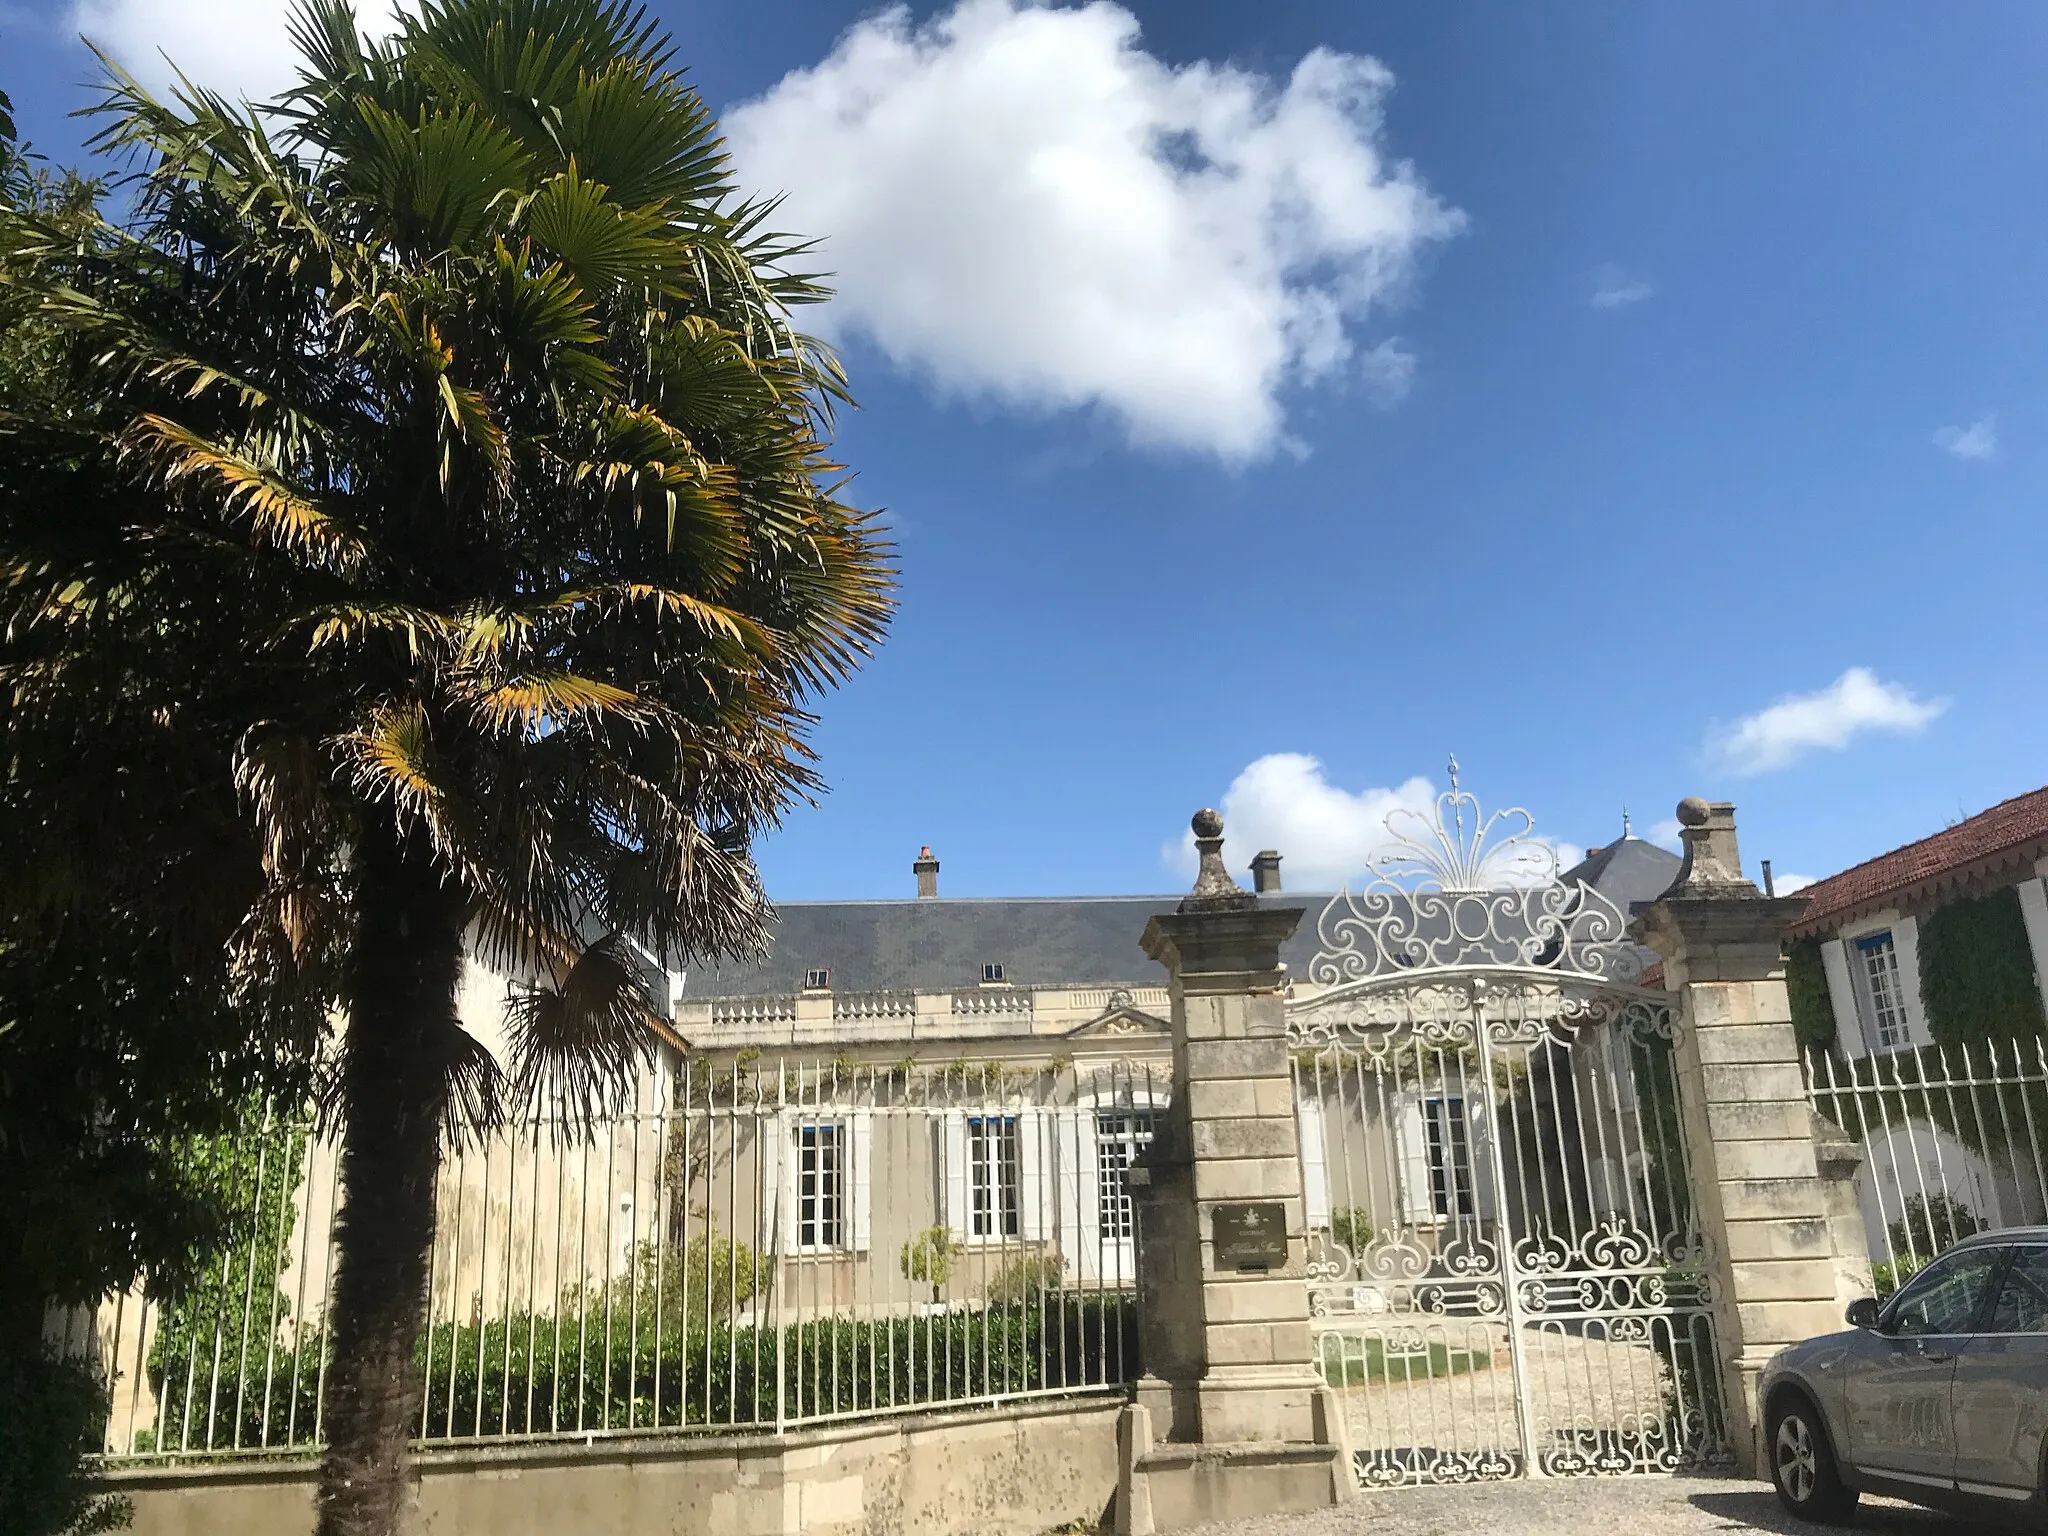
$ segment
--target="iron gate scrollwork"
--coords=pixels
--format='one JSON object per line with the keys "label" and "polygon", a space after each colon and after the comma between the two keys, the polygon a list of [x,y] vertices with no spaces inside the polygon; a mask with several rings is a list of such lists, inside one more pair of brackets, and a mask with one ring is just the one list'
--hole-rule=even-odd
{"label": "iron gate scrollwork", "polygon": [[1623,913],[1588,885],[1560,880],[1555,855],[1519,810],[1485,816],[1454,776],[1432,820],[1409,811],[1388,818],[1395,846],[1368,887],[1334,897],[1319,919],[1319,952],[1288,1010],[1309,1222],[1311,1315],[1320,1368],[1344,1403],[1358,1474],[1368,1484],[1656,1471],[1718,1463],[1727,1457],[1712,1317],[1713,1277],[1692,1202],[1678,1115],[1675,1012],[1666,994],[1639,985],[1649,955],[1628,941]]}

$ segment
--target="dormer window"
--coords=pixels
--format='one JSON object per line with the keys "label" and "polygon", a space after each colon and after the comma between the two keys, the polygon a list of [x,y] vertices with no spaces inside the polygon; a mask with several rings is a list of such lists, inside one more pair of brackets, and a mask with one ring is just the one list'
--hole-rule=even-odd
{"label": "dormer window", "polygon": [[985,962],[981,969],[981,980],[983,984],[1001,984],[1005,982],[1005,967],[1003,963],[997,962]]}
{"label": "dormer window", "polygon": [[803,985],[805,991],[820,991],[831,990],[831,971],[829,967],[818,967],[807,970]]}

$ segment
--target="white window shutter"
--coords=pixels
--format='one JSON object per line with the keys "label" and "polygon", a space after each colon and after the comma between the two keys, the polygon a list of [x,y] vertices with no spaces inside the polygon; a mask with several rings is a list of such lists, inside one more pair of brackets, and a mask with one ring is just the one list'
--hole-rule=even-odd
{"label": "white window shutter", "polygon": [[[1071,1266],[1078,1268],[1088,1245],[1094,1241],[1094,1218],[1083,1213],[1084,1186],[1092,1202],[1094,1144],[1092,1137],[1084,1139],[1081,1133],[1081,1113],[1064,1109],[1052,1117],[1055,1170],[1055,1244]],[[1084,1152],[1089,1165],[1084,1173]]]}
{"label": "white window shutter", "polygon": [[1845,1057],[1852,1059],[1871,1054],[1859,1013],[1857,988],[1853,984],[1847,948],[1843,939],[1833,938],[1823,943],[1821,952],[1830,1005],[1836,1024],[1837,1041]]}
{"label": "white window shutter", "polygon": [[848,1115],[849,1163],[846,1175],[850,1248],[857,1252],[867,1252],[871,1247],[871,1175],[874,1116],[872,1110],[855,1110]]}
{"label": "white window shutter", "polygon": [[1470,1094],[1464,1099],[1470,1165],[1469,1176],[1472,1182],[1471,1201],[1474,1215],[1481,1220],[1492,1219],[1497,1208],[1492,1155],[1492,1125],[1483,1094]]}
{"label": "white window shutter", "polygon": [[1024,1241],[1043,1242],[1054,1229],[1049,1208],[1051,1199],[1050,1158],[1046,1144],[1049,1118],[1042,1110],[1026,1110],[1018,1116],[1020,1191],[1019,1235]]}
{"label": "white window shutter", "polygon": [[793,1134],[792,1125],[785,1115],[759,1117],[756,1122],[759,1149],[758,1164],[759,1182],[757,1207],[762,1252],[783,1253],[794,1249],[793,1214],[793,1167],[789,1152]]}
{"label": "white window shutter", "polygon": [[1296,1103],[1306,1223],[1309,1228],[1329,1228],[1332,1216],[1323,1100],[1313,1088],[1297,1085]]}
{"label": "white window shutter", "polygon": [[945,1224],[955,1236],[965,1238],[968,1228],[968,1190],[966,1114],[959,1110],[944,1111],[938,1121],[940,1180]]}
{"label": "white window shutter", "polygon": [[1439,1220],[1435,1211],[1429,1175],[1428,1143],[1423,1118],[1422,1096],[1414,1091],[1398,1094],[1395,1104],[1395,1130],[1400,1183],[1402,1221],[1410,1225],[1435,1225]]}
{"label": "white window shutter", "polygon": [[1918,956],[1918,938],[1917,919],[1903,916],[1892,929],[1903,1013],[1909,1044],[1917,1048],[1932,1045],[1932,1038],[1921,995]]}

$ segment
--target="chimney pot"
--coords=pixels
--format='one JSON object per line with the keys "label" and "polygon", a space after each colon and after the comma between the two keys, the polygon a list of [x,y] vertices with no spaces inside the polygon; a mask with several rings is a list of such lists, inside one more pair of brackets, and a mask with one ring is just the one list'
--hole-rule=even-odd
{"label": "chimney pot", "polygon": [[926,845],[921,847],[919,857],[912,865],[917,882],[917,895],[919,899],[934,899],[938,896],[937,878],[940,867],[939,861],[933,856],[930,847]]}
{"label": "chimney pot", "polygon": [[1282,857],[1277,850],[1266,849],[1256,854],[1251,861],[1254,892],[1259,894],[1279,893],[1282,888],[1280,869]]}

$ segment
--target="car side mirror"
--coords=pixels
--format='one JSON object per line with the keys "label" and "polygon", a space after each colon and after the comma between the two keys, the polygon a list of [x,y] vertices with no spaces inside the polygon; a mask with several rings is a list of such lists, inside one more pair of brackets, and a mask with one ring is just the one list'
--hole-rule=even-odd
{"label": "car side mirror", "polygon": [[1879,1303],[1871,1297],[1859,1297],[1851,1302],[1846,1310],[1845,1319],[1852,1326],[1864,1329],[1874,1329],[1878,1325],[1880,1313]]}

